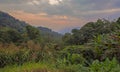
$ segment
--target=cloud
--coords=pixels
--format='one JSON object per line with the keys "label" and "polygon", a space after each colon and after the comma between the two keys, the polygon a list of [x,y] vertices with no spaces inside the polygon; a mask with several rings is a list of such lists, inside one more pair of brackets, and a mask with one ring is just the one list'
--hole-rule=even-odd
{"label": "cloud", "polygon": [[[112,13],[110,12],[106,12],[105,10],[111,11],[109,10],[112,9],[116,9],[120,8],[120,0],[98,0],[100,1],[96,0],[9,0],[11,1],[7,0],[9,1],[4,0],[0,0],[0,9],[9,11],[10,10],[23,10],[23,11],[36,14],[36,13],[43,12],[47,13],[49,15],[60,15],[64,16],[64,15],[68,16],[79,17],[79,18],[83,17],[87,17],[87,16],[95,14],[95,15],[97,14],[101,14]],[[115,11],[113,12],[118,12],[116,11]]]}
{"label": "cloud", "polygon": [[38,0],[34,0],[29,2],[26,4],[33,5],[39,5],[40,4]]}
{"label": "cloud", "polygon": [[68,17],[66,16],[60,16],[54,15],[53,18],[61,20],[68,20]]}
{"label": "cloud", "polygon": [[80,19],[71,17],[63,16],[52,16],[48,15],[45,13],[31,14],[33,13],[27,13],[23,11],[13,11],[9,13],[11,14],[11,15],[21,20],[23,20],[32,25],[37,26],[42,26],[50,28],[56,31],[61,31],[61,29],[63,29],[73,27],[81,27],[83,25],[85,25],[83,24],[87,22],[83,19]]}
{"label": "cloud", "polygon": [[58,5],[64,0],[49,0],[49,4],[52,5]]}
{"label": "cloud", "polygon": [[114,9],[101,10],[95,10],[86,12],[80,13],[83,15],[89,15],[93,14],[91,15],[100,14],[113,13],[120,12],[120,8],[116,8]]}
{"label": "cloud", "polygon": [[[30,23],[30,24],[37,25],[37,26],[40,25],[52,28],[55,30],[59,30],[64,28],[69,27],[69,28],[77,26],[82,26],[84,22],[85,23],[89,21],[93,21],[99,18],[109,18],[111,19],[119,17],[120,13],[120,0],[0,0],[0,10],[2,10],[6,12],[9,12],[14,16],[21,19],[26,21]],[[54,26],[59,26],[55,28]],[[31,18],[29,16],[30,14]]]}
{"label": "cloud", "polygon": [[37,15],[43,16],[47,16],[49,14],[45,13],[40,13]]}

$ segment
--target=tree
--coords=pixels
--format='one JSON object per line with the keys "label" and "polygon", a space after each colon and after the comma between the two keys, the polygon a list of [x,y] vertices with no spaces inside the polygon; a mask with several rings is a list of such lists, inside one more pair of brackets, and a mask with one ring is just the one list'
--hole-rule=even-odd
{"label": "tree", "polygon": [[72,38],[70,33],[65,33],[65,34],[62,38],[63,42],[68,45],[73,43],[71,39]]}
{"label": "tree", "polygon": [[[86,43],[93,39],[95,36],[107,34],[114,32],[120,29],[120,25],[119,24],[115,22],[111,22],[107,20],[103,19],[98,19],[97,22],[90,22],[86,24],[82,27],[81,28],[80,30],[74,29],[73,29],[71,34],[70,37],[65,35],[65,37],[68,37],[70,38],[66,38],[68,40],[65,42],[72,42],[69,44],[73,43],[72,44],[78,45]],[[119,18],[118,21],[116,22],[119,22]]]}
{"label": "tree", "polygon": [[11,42],[15,43],[18,42],[16,43],[21,42],[23,41],[23,38],[21,34],[17,31],[13,29],[5,27],[6,28],[1,28],[0,31],[0,40],[1,42],[10,43]]}
{"label": "tree", "polygon": [[120,24],[120,16],[116,22]]}
{"label": "tree", "polygon": [[28,25],[27,27],[26,25],[27,34],[30,40],[34,40],[39,38],[40,36],[40,31],[36,28]]}

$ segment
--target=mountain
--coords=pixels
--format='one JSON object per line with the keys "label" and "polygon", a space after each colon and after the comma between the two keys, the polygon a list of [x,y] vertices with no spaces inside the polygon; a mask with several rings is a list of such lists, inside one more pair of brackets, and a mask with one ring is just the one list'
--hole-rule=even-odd
{"label": "mountain", "polygon": [[0,27],[7,27],[15,29],[19,31],[20,32],[22,32],[24,30],[25,26],[29,25],[23,21],[19,21],[21,20],[16,19],[8,14],[4,12],[0,11]]}
{"label": "mountain", "polygon": [[62,34],[56,32],[51,30],[51,29],[44,27],[38,27],[38,29],[42,32],[40,33],[44,36],[55,38],[58,39],[56,38],[61,38],[62,36]]}
{"label": "mountain", "polygon": [[[20,32],[23,32],[24,31],[26,26],[29,25],[29,24],[23,21],[21,21],[13,17],[7,13],[0,11],[0,27],[8,27],[16,30]],[[62,35],[58,33],[53,31],[50,29],[43,27],[37,27],[40,31],[42,36],[49,36],[53,37],[58,38],[62,37]]]}

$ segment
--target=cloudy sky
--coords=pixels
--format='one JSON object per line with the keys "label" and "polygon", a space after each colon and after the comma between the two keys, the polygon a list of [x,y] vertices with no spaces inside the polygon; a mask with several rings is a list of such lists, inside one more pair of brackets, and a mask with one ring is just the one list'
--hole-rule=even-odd
{"label": "cloudy sky", "polygon": [[73,28],[79,28],[83,26],[86,23],[90,21],[94,21],[99,18],[105,18],[109,20],[111,20],[119,17],[120,15],[120,0],[0,0],[0,10],[6,12],[15,17],[21,20],[25,21],[30,24],[36,26],[41,26],[50,28],[54,30],[55,31],[60,32],[64,32],[68,31]]}

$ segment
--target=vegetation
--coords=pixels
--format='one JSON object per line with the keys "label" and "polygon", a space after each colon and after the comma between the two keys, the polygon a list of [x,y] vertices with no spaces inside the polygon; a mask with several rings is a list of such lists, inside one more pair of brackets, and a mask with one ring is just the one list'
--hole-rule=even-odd
{"label": "vegetation", "polygon": [[[29,24],[23,21],[19,21],[21,20],[16,19],[8,14],[0,11],[0,29],[3,27],[5,27],[13,29],[21,33],[24,33],[26,29],[26,26],[30,26],[31,25],[27,25]],[[47,28],[43,27],[33,27],[35,28],[39,30],[40,30],[40,32],[41,36],[46,38],[49,39],[47,38],[51,39],[52,42],[53,39],[58,40],[60,40],[62,36],[62,35]],[[54,37],[54,38],[53,38],[53,37]]]}
{"label": "vegetation", "polygon": [[72,33],[66,33],[64,37],[63,36],[63,40],[66,42],[64,43],[78,45],[83,44],[89,41],[95,37],[96,36],[105,34],[109,34],[113,32],[118,31],[120,29],[119,22],[118,24],[119,19],[118,18],[117,22],[111,22],[107,20],[103,19],[104,20],[98,19],[97,22],[90,22],[84,25],[80,30],[76,29],[74,29],[73,28]]}
{"label": "vegetation", "polygon": [[[0,17],[5,19],[8,20],[4,22],[2,19],[0,19],[0,72],[120,72],[120,29],[120,18],[118,18],[118,20],[110,22],[110,21],[103,19],[98,19],[97,22],[90,22],[88,23],[79,30],[77,29],[73,29],[71,33],[67,33],[61,38],[58,34],[54,37],[55,36],[50,35],[55,32],[50,31],[48,36],[46,36],[47,34],[42,31],[40,27],[38,28],[31,26],[27,24],[23,27],[22,26],[23,31],[20,31],[9,24],[5,23],[8,22],[11,23],[11,17],[8,14],[0,13]],[[8,26],[4,26],[3,23],[7,25]],[[16,24],[15,21],[13,25]],[[9,17],[10,19],[6,19]],[[16,20],[12,17],[12,19]],[[55,37],[59,36],[58,37],[58,38]]]}

